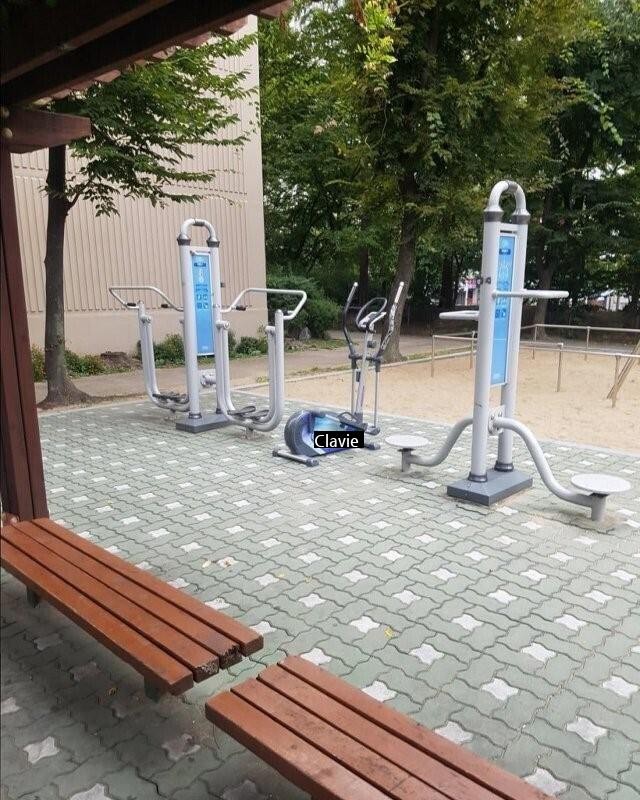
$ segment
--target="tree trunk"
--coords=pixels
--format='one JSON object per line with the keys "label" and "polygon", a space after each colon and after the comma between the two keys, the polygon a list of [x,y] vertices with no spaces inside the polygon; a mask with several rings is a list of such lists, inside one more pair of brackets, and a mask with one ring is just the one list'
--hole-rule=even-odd
{"label": "tree trunk", "polygon": [[[549,290],[551,287],[554,270],[551,266],[545,264],[538,269],[539,285],[538,289]],[[537,299],[534,317],[534,323],[543,325],[546,321],[547,310],[549,301],[546,299]],[[541,328],[538,332],[537,337],[538,339],[546,337],[545,329]]]}
{"label": "tree trunk", "polygon": [[[404,202],[404,207],[401,220],[400,239],[395,277],[391,287],[388,299],[388,308],[393,303],[400,282],[404,282],[404,289],[397,306],[395,318],[395,328],[389,340],[384,357],[385,362],[399,361],[403,359],[400,349],[400,336],[405,303],[409,293],[415,271],[416,261],[416,250],[418,230],[418,215],[415,209],[415,201],[417,193],[417,187],[414,175],[412,172],[402,180],[401,187],[401,195]],[[387,333],[389,318],[387,314],[383,335]]]}
{"label": "tree trunk", "polygon": [[48,393],[41,405],[48,407],[90,401],[90,396],[79,390],[69,379],[65,359],[64,280],[64,241],[66,221],[71,205],[65,194],[66,182],[65,167],[66,147],[62,145],[49,149],[49,165],[47,177],[48,205],[45,264],[46,287],[45,338],[45,371]]}
{"label": "tree trunk", "polygon": [[455,305],[454,290],[454,278],[453,257],[447,256],[444,262],[442,272],[440,294],[439,303],[439,307],[444,310],[450,310]]}
{"label": "tree trunk", "polygon": [[358,280],[359,286],[359,290],[358,298],[360,305],[364,305],[368,301],[369,287],[369,250],[367,246],[363,246],[358,249],[358,257],[359,275]]}

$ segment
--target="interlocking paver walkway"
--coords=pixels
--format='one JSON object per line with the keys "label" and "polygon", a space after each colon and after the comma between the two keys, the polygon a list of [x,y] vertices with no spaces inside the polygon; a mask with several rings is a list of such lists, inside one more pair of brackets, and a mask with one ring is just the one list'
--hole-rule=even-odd
{"label": "interlocking paver walkway", "polygon": [[[45,604],[34,612],[23,600],[22,586],[2,574],[2,799],[77,800],[172,798],[176,800],[291,800],[302,796],[278,775],[204,720],[203,699],[290,653],[302,654],[439,732],[567,800],[638,800],[640,782],[640,458],[547,442],[544,448],[559,479],[590,469],[618,474],[632,482],[632,492],[610,500],[611,514],[601,528],[590,522],[585,512],[550,497],[537,478],[533,489],[490,510],[461,504],[444,496],[446,482],[465,472],[470,438],[463,438],[445,466],[401,475],[398,454],[389,448],[327,457],[316,470],[270,457],[280,432],[247,440],[237,427],[198,436],[183,435],[145,402],[49,414],[40,418],[52,518],[261,631],[266,647],[253,658],[191,690],[182,700],[168,697],[156,705],[144,699],[138,675]],[[446,426],[383,416],[384,433],[413,432],[439,442]],[[517,447],[518,465],[532,469],[525,453]]]}

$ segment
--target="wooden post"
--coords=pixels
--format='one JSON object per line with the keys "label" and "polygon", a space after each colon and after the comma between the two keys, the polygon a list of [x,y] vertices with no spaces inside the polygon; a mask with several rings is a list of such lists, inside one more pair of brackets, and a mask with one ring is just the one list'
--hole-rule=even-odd
{"label": "wooden post", "polygon": [[0,350],[1,366],[0,373],[1,483],[0,488],[4,511],[16,514],[22,521],[48,515],[31,360],[29,335],[24,290],[10,153],[4,145],[0,149],[1,165],[0,188],[1,250]]}

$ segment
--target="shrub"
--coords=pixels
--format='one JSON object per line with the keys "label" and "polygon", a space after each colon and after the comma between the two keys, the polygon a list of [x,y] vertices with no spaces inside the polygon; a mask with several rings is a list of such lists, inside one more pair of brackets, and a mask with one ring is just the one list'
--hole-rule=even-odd
{"label": "shrub", "polygon": [[184,345],[182,337],[178,334],[168,334],[162,342],[154,344],[156,366],[171,365],[179,365],[184,364]]}
{"label": "shrub", "polygon": [[73,377],[101,374],[106,372],[106,366],[100,357],[96,355],[81,355],[69,350],[65,350],[65,360],[69,374]]}
{"label": "shrub", "polygon": [[266,338],[259,338],[246,336],[242,336],[235,348],[235,354],[238,356],[253,356],[267,353],[268,346]]}
{"label": "shrub", "polygon": [[31,348],[31,355],[33,378],[34,382],[45,381],[44,360],[44,351],[38,347],[34,345]]}
{"label": "shrub", "polygon": [[[305,291],[308,297],[305,305],[293,322],[286,323],[286,331],[288,335],[297,336],[304,327],[308,327],[313,338],[326,338],[328,330],[338,323],[341,307],[325,295],[323,291],[314,280],[305,276],[286,274],[273,274],[268,276],[267,283],[269,288],[284,289],[299,289]],[[287,298],[286,296],[268,295],[268,307],[272,311],[278,308],[291,308],[295,298]]]}

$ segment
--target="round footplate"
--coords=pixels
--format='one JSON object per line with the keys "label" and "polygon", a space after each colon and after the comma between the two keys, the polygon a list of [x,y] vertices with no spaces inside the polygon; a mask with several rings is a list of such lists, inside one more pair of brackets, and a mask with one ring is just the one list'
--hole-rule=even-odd
{"label": "round footplate", "polygon": [[588,493],[604,496],[611,494],[624,492],[630,490],[631,486],[629,482],[619,477],[605,474],[592,473],[574,475],[571,479],[572,484],[577,488]]}
{"label": "round footplate", "polygon": [[428,445],[430,441],[425,438],[416,435],[406,434],[397,434],[386,437],[386,443],[400,450],[410,450]]}

